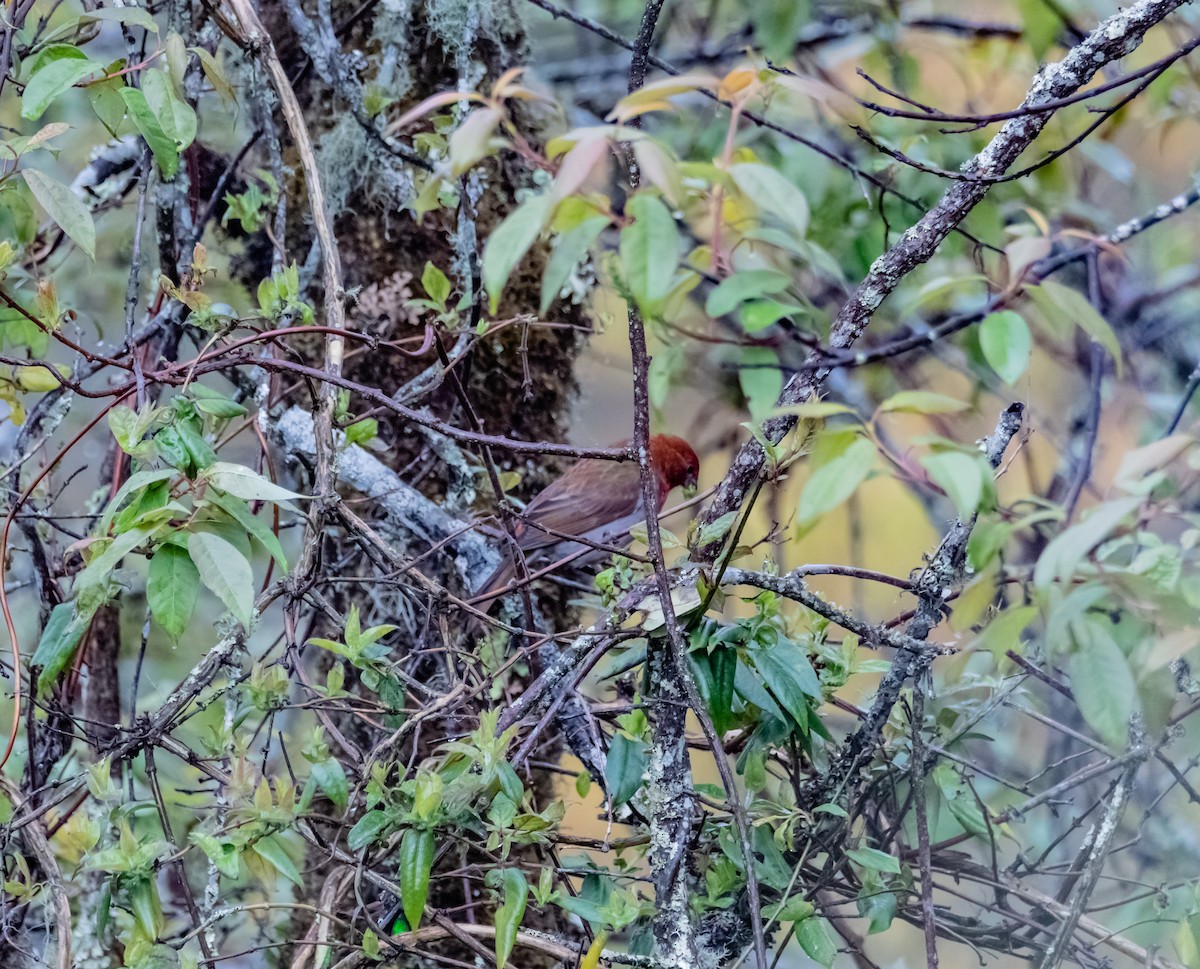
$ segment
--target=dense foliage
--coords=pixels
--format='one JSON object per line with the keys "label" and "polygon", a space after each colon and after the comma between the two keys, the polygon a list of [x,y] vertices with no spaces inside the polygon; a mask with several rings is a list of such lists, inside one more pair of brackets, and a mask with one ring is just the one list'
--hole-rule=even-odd
{"label": "dense foliage", "polygon": [[[1200,969],[1200,838],[1196,837],[1200,450],[1191,400],[1200,382],[1194,172],[1200,21],[1182,0],[952,5],[765,1],[748,4],[433,0],[125,4],[12,0],[0,46],[0,399],[4,405],[0,605],[8,635],[12,722],[0,785],[0,965],[78,967],[454,965],[702,967],[961,963],[1007,954],[1033,964]],[[523,505],[575,459],[633,462],[652,496],[651,430],[687,435],[703,457],[701,494],[573,563],[529,556],[502,602],[471,598],[515,543]]]}

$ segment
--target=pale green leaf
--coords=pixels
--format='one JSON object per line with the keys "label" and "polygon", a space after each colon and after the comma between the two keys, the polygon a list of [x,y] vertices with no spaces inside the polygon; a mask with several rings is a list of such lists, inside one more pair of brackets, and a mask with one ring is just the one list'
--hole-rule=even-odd
{"label": "pale green leaf", "polygon": [[222,602],[231,613],[248,630],[252,622],[255,591],[253,574],[250,564],[237,547],[216,534],[206,531],[190,533],[188,539],[188,551],[199,572],[201,580]]}
{"label": "pale green leaf", "polygon": [[179,151],[175,139],[165,132],[159,120],[141,90],[127,87],[123,87],[120,91],[128,112],[135,125],[149,147],[164,179],[172,179],[178,170],[179,162]]}
{"label": "pale green leaf", "polygon": [[273,834],[258,839],[251,846],[254,851],[258,855],[288,880],[297,886],[303,888],[304,883],[299,871],[287,851],[284,842],[278,834]]}
{"label": "pale green leaf", "polygon": [[899,392],[885,399],[879,406],[878,410],[882,413],[896,412],[926,414],[942,414],[959,412],[970,407],[967,403],[935,392],[912,390]]}
{"label": "pale green leaf", "polygon": [[956,451],[948,451],[925,456],[920,462],[933,482],[944,491],[954,504],[960,519],[965,521],[977,512],[984,495],[990,471],[983,457]]}
{"label": "pale green leaf", "polygon": [[511,274],[541,233],[550,211],[551,198],[547,193],[529,198],[510,213],[490,234],[483,250],[482,265],[483,282],[489,297],[489,312],[494,314],[497,310],[503,290]]}
{"label": "pale green leaf", "polygon": [[680,235],[675,220],[664,203],[654,195],[638,194],[628,201],[626,211],[635,221],[622,230],[619,245],[620,259],[624,281],[644,317],[651,318],[660,313],[672,289],[675,272],[679,262]]}
{"label": "pale green leaf", "polygon": [[1085,720],[1104,742],[1117,749],[1123,749],[1127,746],[1129,720],[1138,709],[1135,678],[1125,655],[1100,623],[1108,621],[1086,618],[1072,626],[1079,645],[1067,660],[1067,667],[1076,701]]}
{"label": "pale green leaf", "polygon": [[1011,386],[1020,378],[1028,366],[1033,343],[1028,325],[1018,313],[1009,310],[990,313],[980,324],[979,333],[980,348],[987,363],[1005,383]]}
{"label": "pale green leaf", "polygon": [[175,141],[176,148],[181,152],[192,144],[197,133],[197,118],[194,109],[180,97],[171,79],[165,71],[151,70],[142,72],[141,89],[164,133]]}
{"label": "pale green leaf", "polygon": [[791,283],[790,277],[783,273],[772,269],[763,270],[745,270],[737,272],[723,280],[709,293],[705,305],[705,311],[711,317],[720,317],[732,311],[746,301],[783,292]]}
{"label": "pale green leaf", "polygon": [[21,174],[33,195],[52,220],[91,258],[95,259],[95,227],[91,213],[70,188],[35,169],[24,169]]}
{"label": "pale green leaf", "polygon": [[815,469],[801,492],[797,514],[799,524],[804,525],[815,521],[847,500],[856,490],[872,469],[876,455],[875,445],[869,440],[860,436],[855,436],[838,455]]}
{"label": "pale green leaf", "polygon": [[809,220],[809,207],[803,192],[776,169],[762,163],[742,163],[731,166],[730,173],[739,190],[757,206],[763,219],[769,217],[782,221],[799,239],[806,236]]}
{"label": "pale green leaf", "polygon": [[593,243],[610,224],[610,219],[602,214],[588,218],[556,238],[552,252],[543,274],[539,312],[544,314],[558,296],[573,270],[588,253]]}
{"label": "pale green leaf", "polygon": [[1026,287],[1026,292],[1040,310],[1048,316],[1067,320],[1083,329],[1092,339],[1103,347],[1113,359],[1118,377],[1122,374],[1122,353],[1119,341],[1111,326],[1082,293],[1065,285],[1048,280],[1038,285]]}
{"label": "pale green leaf", "polygon": [[34,70],[26,84],[20,103],[21,118],[37,121],[55,99],[88,75],[103,72],[102,66],[90,60],[84,52],[71,45],[53,45],[42,52]]}
{"label": "pale green leaf", "polygon": [[307,500],[308,497],[289,490],[270,481],[246,466],[225,462],[215,462],[208,466],[201,475],[202,479],[207,481],[213,486],[231,495],[247,500],[255,500],[275,502],[284,502],[294,499]]}
{"label": "pale green leaf", "polygon": [[1050,541],[1042,551],[1034,570],[1033,579],[1035,587],[1044,588],[1056,581],[1071,578],[1082,559],[1139,507],[1143,499],[1137,496],[1130,496],[1104,503],[1092,509],[1083,521],[1067,529]]}

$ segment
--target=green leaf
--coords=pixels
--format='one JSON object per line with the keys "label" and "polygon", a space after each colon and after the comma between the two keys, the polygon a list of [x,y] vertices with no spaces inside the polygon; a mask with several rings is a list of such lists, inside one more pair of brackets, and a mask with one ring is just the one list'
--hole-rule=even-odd
{"label": "green leaf", "polygon": [[782,319],[803,311],[804,308],[795,304],[782,303],[773,299],[764,299],[749,302],[743,306],[739,315],[739,321],[745,333],[755,333],[767,328]]}
{"label": "green leaf", "polygon": [[998,663],[1009,651],[1020,652],[1021,634],[1028,625],[1037,617],[1039,610],[1036,605],[1010,607],[999,613],[986,627],[973,645],[973,649],[989,651]]}
{"label": "green leaf", "polygon": [[[120,92],[124,86],[123,78],[116,77],[103,81],[89,84],[84,90],[94,113],[111,135],[117,137],[117,131],[126,114],[125,102]],[[117,9],[139,9],[137,8],[113,8]]]}
{"label": "green leaf", "polygon": [[215,451],[205,439],[192,425],[190,421],[179,421],[169,430],[174,430],[180,443],[187,453],[189,462],[197,472],[202,471],[214,463],[216,459]]}
{"label": "green leaf", "polygon": [[203,414],[222,420],[226,420],[246,415],[248,411],[244,406],[232,400],[225,398],[199,398],[194,401],[197,411]]}
{"label": "green leaf", "polygon": [[189,834],[189,840],[200,848],[209,857],[220,872],[230,878],[237,879],[240,874],[240,854],[237,847],[231,843],[221,841],[209,834],[193,829]]}
{"label": "green leaf", "polygon": [[358,851],[375,843],[383,832],[389,828],[391,823],[389,817],[384,811],[376,809],[366,812],[351,829],[347,836],[347,843],[349,848],[354,851]]}
{"label": "green leaf", "polygon": [[94,592],[104,585],[113,571],[124,557],[148,539],[158,528],[133,528],[116,536],[101,553],[92,559],[76,579],[74,589],[77,599],[85,594]]}
{"label": "green leaf", "polygon": [[925,391],[902,391],[887,398],[879,406],[878,410],[882,413],[900,412],[904,413],[935,414],[956,413],[968,408],[969,404],[941,394]]}
{"label": "green leaf", "polygon": [[1071,577],[1084,557],[1104,539],[1141,505],[1143,498],[1136,496],[1130,496],[1103,503],[1093,508],[1083,521],[1069,528],[1054,538],[1043,550],[1034,569],[1033,579],[1035,587],[1046,588],[1056,580],[1065,580]]}
{"label": "green leaf", "polygon": [[201,477],[215,487],[226,493],[245,500],[255,500],[279,503],[294,499],[307,500],[307,496],[302,495],[275,484],[244,465],[222,462],[214,462],[206,468]]}
{"label": "green leaf", "polygon": [[778,903],[765,910],[763,914],[768,918],[776,921],[799,922],[811,917],[816,912],[813,904],[804,899],[802,895],[793,895],[783,902]]}
{"label": "green leaf", "polygon": [[164,544],[156,551],[150,561],[146,588],[147,602],[154,618],[176,643],[187,628],[193,614],[198,596],[200,576],[187,551],[174,544]]}
{"label": "green leaf", "polygon": [[273,834],[259,839],[252,844],[252,849],[266,862],[287,879],[297,886],[303,888],[303,880],[299,871],[287,852],[284,842],[278,835]]}
{"label": "green leaf", "polygon": [[34,169],[22,169],[22,174],[30,191],[47,214],[89,257],[95,259],[95,228],[92,216],[86,207],[67,186]]}
{"label": "green leaf", "polygon": [[757,206],[761,217],[779,220],[801,239],[806,236],[809,220],[809,207],[803,192],[772,166],[759,163],[741,163],[731,167],[730,174],[739,190]]}
{"label": "green leaf", "polygon": [[947,764],[940,764],[933,770],[933,779],[955,818],[967,832],[977,837],[986,838],[989,834],[989,828],[983,810],[972,791],[963,778],[955,769]]}
{"label": "green leaf", "polygon": [[718,734],[723,734],[734,726],[735,719],[732,713],[732,705],[738,661],[736,649],[728,646],[717,646],[707,653],[701,651],[689,653],[690,665],[697,685],[697,689],[705,703],[714,727]]}
{"label": "green leaf", "polygon": [[236,95],[221,65],[215,56],[202,47],[192,47],[187,49],[195,54],[200,61],[203,73],[218,94],[225,99],[231,102],[236,102]]}
{"label": "green leaf", "polygon": [[605,768],[606,786],[612,798],[613,806],[619,806],[629,801],[642,785],[647,759],[647,746],[645,742],[632,739],[619,732],[614,738],[608,752]]}
{"label": "green leaf", "polygon": [[381,957],[381,944],[378,936],[372,929],[368,929],[363,933],[362,940],[362,946],[364,954],[370,959],[378,961]]}
{"label": "green leaf", "polygon": [[720,317],[730,312],[746,301],[782,292],[791,285],[791,279],[784,273],[771,269],[764,270],[744,270],[736,273],[721,281],[710,293],[705,304],[705,312],[711,317]]}
{"label": "green leaf", "polygon": [[574,269],[587,254],[595,241],[610,224],[609,216],[597,215],[588,218],[573,228],[557,237],[543,275],[539,308],[539,312],[544,314],[557,297]]}
{"label": "green leaf", "polygon": [[148,102],[145,95],[138,89],[123,87],[120,92],[130,116],[152,153],[163,178],[168,180],[172,179],[178,170],[179,162],[179,153],[175,140],[164,131],[160,122]]}
{"label": "green leaf", "polygon": [[506,868],[501,871],[502,885],[502,903],[497,909],[494,917],[496,964],[500,967],[504,966],[512,951],[526,909],[528,897],[528,884],[522,872],[516,868]]}
{"label": "green leaf", "polygon": [[[162,468],[136,472],[129,477],[109,502],[97,528],[98,535],[106,535],[113,518],[126,499],[135,492],[161,481],[175,477],[177,473],[173,468]],[[121,432],[114,428],[119,444],[121,441]],[[110,412],[110,417],[116,412]]]}
{"label": "green leaf", "polygon": [[1025,292],[1046,316],[1063,318],[1077,325],[1106,350],[1113,359],[1118,379],[1122,373],[1122,354],[1119,340],[1109,324],[1083,294],[1067,286],[1051,281],[1046,281],[1038,285],[1026,287]]}
{"label": "green leaf", "polygon": [[166,71],[150,70],[141,73],[141,90],[165,134],[174,140],[177,150],[181,152],[192,144],[197,133],[197,119],[195,111],[186,101],[182,100]]}
{"label": "green leaf", "polygon": [[206,500],[218,506],[233,518],[254,539],[259,542],[272,557],[281,570],[286,572],[288,568],[286,557],[278,538],[268,523],[252,513],[246,501],[231,495],[219,493],[211,493],[206,496]]}
{"label": "green leaf", "polygon": [[990,313],[980,324],[978,336],[982,353],[987,363],[1005,383],[1011,386],[1022,376],[1028,366],[1033,344],[1032,337],[1027,323],[1018,313],[1009,310]]}
{"label": "green leaf", "polygon": [[422,769],[417,775],[413,800],[413,815],[418,819],[426,822],[431,821],[442,805],[444,794],[444,783],[441,775],[433,771]]}
{"label": "green leaf", "polygon": [[796,643],[785,642],[774,646],[753,651],[751,655],[755,666],[772,695],[791,716],[804,734],[808,732],[810,699],[821,701],[823,697],[819,681],[808,658]]}
{"label": "green leaf", "polygon": [[990,469],[983,457],[956,451],[947,451],[925,456],[919,461],[932,481],[946,493],[954,504],[960,519],[965,521],[976,513],[984,496],[986,486],[990,478]]}
{"label": "green leaf", "polygon": [[540,235],[550,211],[551,198],[549,193],[530,197],[510,213],[490,234],[483,250],[482,269],[484,287],[489,295],[489,312],[495,315],[505,286],[511,274]]}
{"label": "green leaf", "polygon": [[249,562],[235,546],[216,534],[196,531],[188,535],[188,551],[199,572],[201,581],[217,596],[244,628],[249,629],[252,623],[255,592],[253,573]]}
{"label": "green leaf", "polygon": [[144,876],[130,880],[125,892],[130,911],[140,932],[146,937],[152,939],[157,937],[162,929],[163,921],[160,899],[155,881]]}
{"label": "green leaf", "polygon": [[1130,719],[1139,709],[1135,678],[1126,656],[1103,626],[1109,620],[1086,617],[1072,626],[1079,646],[1068,658],[1067,668],[1076,702],[1084,719],[1104,742],[1117,750],[1124,750],[1128,744],[1128,727]]}
{"label": "green leaf", "polygon": [[349,789],[347,776],[341,765],[335,758],[330,757],[316,762],[311,765],[311,775],[320,790],[324,792],[337,807],[344,811],[348,804],[348,795]]}
{"label": "green leaf", "polygon": [[677,225],[669,209],[657,196],[642,193],[627,200],[626,211],[635,221],[621,230],[619,246],[620,260],[624,281],[644,318],[652,318],[661,312],[673,287],[674,277],[679,261],[680,238]]}
{"label": "green leaf", "polygon": [[37,120],[55,99],[88,75],[102,72],[103,68],[89,59],[85,53],[73,45],[57,44],[48,47],[41,51],[20,100],[20,115],[27,120]]}
{"label": "green leaf", "polygon": [[139,7],[111,7],[101,10],[86,10],[79,16],[79,23],[88,24],[97,22],[126,24],[131,27],[140,27],[154,34],[158,34],[158,25],[149,11]]}
{"label": "green leaf", "polygon": [[848,849],[845,853],[848,858],[863,868],[870,870],[895,874],[900,874],[901,870],[899,860],[887,852],[869,847],[861,847],[853,849]]}
{"label": "green leaf", "polygon": [[90,616],[81,615],[73,601],[57,604],[51,612],[30,662],[30,670],[39,669],[36,692],[40,696],[55,683],[70,663],[80,642],[90,623]]}
{"label": "green leaf", "polygon": [[406,919],[414,931],[419,927],[428,896],[430,875],[435,853],[434,831],[409,828],[403,833],[399,851],[399,862],[402,905]]}
{"label": "green leaf", "polygon": [[875,462],[876,452],[874,443],[866,438],[856,435],[845,443],[839,453],[832,455],[813,471],[800,496],[797,515],[799,525],[805,525],[816,521],[848,499],[866,478]]}
{"label": "green leaf", "polygon": [[813,960],[827,969],[831,969],[837,954],[837,946],[828,923],[824,918],[813,917],[797,923],[795,935],[798,942],[806,954]]}
{"label": "green leaf", "polygon": [[344,433],[344,442],[346,446],[363,445],[374,439],[378,433],[378,422],[373,418],[364,418],[346,427]]}
{"label": "green leaf", "polygon": [[897,895],[893,892],[874,890],[868,890],[864,888],[864,893],[858,897],[858,910],[860,917],[868,920],[868,934],[875,934],[885,931],[890,928],[894,920],[897,907]]}
{"label": "green leaf", "polygon": [[747,400],[747,405],[752,417],[756,420],[764,419],[775,407],[783,388],[783,380],[777,352],[773,348],[764,346],[748,346],[741,349],[738,370],[739,384]]}
{"label": "green leaf", "polygon": [[451,292],[450,282],[445,273],[431,262],[427,260],[422,275],[422,286],[429,298],[440,306],[444,306]]}
{"label": "green leaf", "polygon": [[725,513],[711,523],[702,527],[696,539],[697,546],[703,547],[722,539],[728,534],[737,520],[739,512],[735,511]]}

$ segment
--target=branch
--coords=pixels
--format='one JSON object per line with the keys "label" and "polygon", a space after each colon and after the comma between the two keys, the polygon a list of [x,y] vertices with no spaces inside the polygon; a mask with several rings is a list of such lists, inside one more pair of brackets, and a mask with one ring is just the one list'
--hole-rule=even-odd
{"label": "branch", "polygon": [[[823,803],[837,792],[852,785],[858,772],[877,742],[905,683],[926,673],[933,658],[928,650],[920,652],[909,650],[898,654],[882,680],[870,709],[860,725],[844,746],[837,760],[827,774],[813,781],[817,803]],[[976,519],[956,521],[916,581],[919,603],[906,631],[909,637],[922,642],[940,621],[946,599],[961,581],[966,557],[966,547]],[[981,449],[992,468],[998,468],[1009,444],[1020,428],[1025,405],[1015,402],[1001,414],[994,432],[981,442]]]}
{"label": "branch", "polygon": [[[453,518],[438,505],[404,482],[397,473],[363,448],[351,446],[342,449],[339,458],[339,479],[371,499],[386,513],[399,533],[406,533],[427,546],[447,542],[459,555],[459,568],[467,588],[473,588],[496,567],[498,556],[482,535],[470,527],[470,523]],[[314,458],[317,451],[313,416],[302,408],[293,405],[276,422],[272,430],[287,454]],[[335,443],[340,447],[343,434],[335,431]]]}

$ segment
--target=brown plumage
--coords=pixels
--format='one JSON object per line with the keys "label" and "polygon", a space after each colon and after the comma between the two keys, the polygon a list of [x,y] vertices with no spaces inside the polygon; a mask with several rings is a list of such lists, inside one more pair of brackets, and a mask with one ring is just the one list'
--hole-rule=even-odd
{"label": "brown plumage", "polygon": [[[645,521],[639,465],[633,461],[619,462],[585,458],[577,462],[531,501],[514,530],[514,537],[523,555],[557,545],[556,557],[563,557],[586,546],[559,537],[570,534],[596,543],[605,539],[617,544],[628,542],[630,529]],[[649,441],[651,465],[658,485],[655,514],[660,512],[670,491],[676,487],[694,487],[698,479],[699,461],[693,449],[683,439],[669,435],[653,435]],[[505,588],[518,571],[511,543],[505,542],[503,562],[475,593],[475,599],[494,596]]]}

